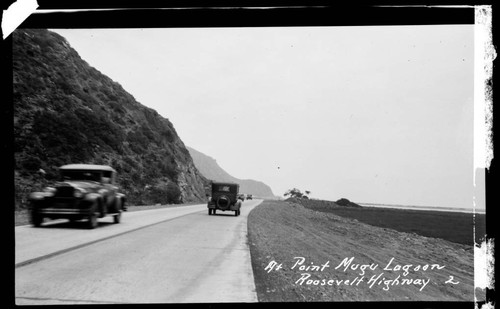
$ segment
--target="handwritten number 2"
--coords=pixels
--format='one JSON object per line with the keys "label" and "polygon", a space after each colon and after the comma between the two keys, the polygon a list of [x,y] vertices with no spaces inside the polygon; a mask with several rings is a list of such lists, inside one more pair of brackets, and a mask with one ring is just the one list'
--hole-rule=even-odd
{"label": "handwritten number 2", "polygon": [[449,277],[450,277],[445,283],[457,284],[459,283],[458,281],[454,281],[454,277],[450,275]]}

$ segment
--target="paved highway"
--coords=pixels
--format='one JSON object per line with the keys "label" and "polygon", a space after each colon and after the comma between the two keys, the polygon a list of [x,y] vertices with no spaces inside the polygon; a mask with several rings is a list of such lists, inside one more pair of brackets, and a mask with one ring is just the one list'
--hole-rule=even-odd
{"label": "paved highway", "polygon": [[121,224],[112,224],[112,218],[100,218],[100,226],[94,230],[88,230],[81,226],[59,221],[40,228],[28,226],[17,227],[15,232],[16,242],[15,295],[17,305],[75,304],[167,303],[232,302],[257,302],[249,249],[247,243],[247,219],[249,211],[261,202],[260,200],[244,201],[240,217],[235,217],[233,212],[219,212],[214,216],[209,216],[205,204],[199,205],[131,212],[124,212]]}

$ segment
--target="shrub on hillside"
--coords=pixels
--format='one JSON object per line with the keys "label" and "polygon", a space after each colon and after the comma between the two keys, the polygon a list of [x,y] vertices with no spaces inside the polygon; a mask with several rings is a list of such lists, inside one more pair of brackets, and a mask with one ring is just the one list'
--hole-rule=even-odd
{"label": "shrub on hillside", "polygon": [[338,200],[337,199],[336,204],[337,204],[341,206],[346,206],[351,202],[348,199],[342,198]]}
{"label": "shrub on hillside", "polygon": [[167,186],[166,190],[167,192],[167,202],[175,204],[182,203],[181,195],[181,191],[178,185],[174,183],[170,182]]}
{"label": "shrub on hillside", "polygon": [[335,203],[340,206],[359,207],[361,207],[361,206],[357,204],[352,202],[345,198],[338,199]]}
{"label": "shrub on hillside", "polygon": [[39,170],[41,166],[41,161],[38,157],[30,156],[28,155],[21,163],[21,165],[24,170],[32,172],[35,171]]}
{"label": "shrub on hillside", "polygon": [[286,192],[284,194],[285,197],[289,196],[292,198],[303,198],[308,199],[308,196],[311,192],[307,190],[303,193],[298,189],[296,188],[292,188],[294,189],[290,189]]}
{"label": "shrub on hillside", "polygon": [[181,203],[181,193],[180,189],[176,183],[170,182],[166,184],[162,182],[154,186],[146,188],[145,198],[148,204],[177,204]]}

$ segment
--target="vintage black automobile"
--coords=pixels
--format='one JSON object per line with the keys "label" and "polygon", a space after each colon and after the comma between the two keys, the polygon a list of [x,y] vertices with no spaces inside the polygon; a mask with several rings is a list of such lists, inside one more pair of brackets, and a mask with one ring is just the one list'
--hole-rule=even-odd
{"label": "vintage black automobile", "polygon": [[251,194],[247,194],[247,197],[245,197],[249,200],[252,200],[253,199],[253,195]]}
{"label": "vintage black automobile", "polygon": [[242,203],[241,197],[238,193],[239,185],[235,183],[228,183],[212,182],[212,193],[207,205],[208,209],[208,214],[211,215],[216,213],[216,210],[229,211],[235,211],[235,216],[239,216]]}
{"label": "vintage black automobile", "polygon": [[121,212],[126,209],[125,204],[126,199],[124,194],[118,192],[118,188],[116,185],[116,172],[112,167],[104,165],[78,164],[63,165],[59,168],[60,180],[52,187],[47,187],[41,192],[32,192],[29,197],[31,213],[31,222],[36,227],[40,227],[45,218],[55,219],[60,218],[65,218],[71,221],[86,219],[88,220],[88,227],[92,229],[98,225],[97,219],[102,218],[107,215],[113,215],[115,224],[121,222]]}

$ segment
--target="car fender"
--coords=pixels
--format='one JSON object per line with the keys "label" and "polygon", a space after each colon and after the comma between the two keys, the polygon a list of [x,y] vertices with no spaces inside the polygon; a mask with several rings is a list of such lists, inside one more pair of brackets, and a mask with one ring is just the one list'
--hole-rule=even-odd
{"label": "car fender", "polygon": [[116,199],[122,203],[123,205],[126,201],[126,197],[125,194],[121,193],[117,193],[116,195]]}
{"label": "car fender", "polygon": [[236,203],[230,206],[230,210],[239,210],[241,208],[242,202],[241,200],[238,200]]}

